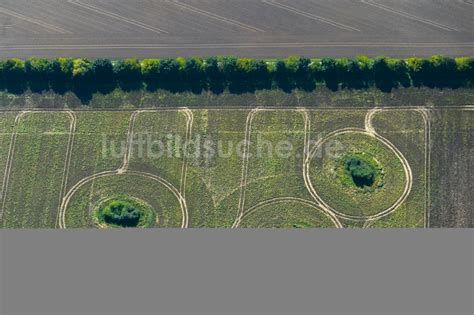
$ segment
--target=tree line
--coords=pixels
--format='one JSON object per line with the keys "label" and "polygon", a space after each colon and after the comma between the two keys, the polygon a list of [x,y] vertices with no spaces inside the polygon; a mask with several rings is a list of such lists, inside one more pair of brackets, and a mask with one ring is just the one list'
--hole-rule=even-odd
{"label": "tree line", "polygon": [[195,91],[210,90],[217,93],[227,89],[231,92],[250,92],[260,89],[280,88],[289,91],[296,89],[312,90],[320,83],[334,90],[342,88],[366,88],[374,86],[384,90],[400,87],[420,86],[453,88],[472,85],[474,78],[474,57],[464,57],[454,58],[437,55],[429,58],[416,58],[398,59],[381,56],[376,58],[361,56],[353,58],[332,58],[312,59],[295,56],[274,60],[261,60],[228,56],[204,58],[197,57],[187,58],[146,59],[140,60],[132,58],[114,61],[108,59],[62,58],[51,60],[39,58],[31,58],[25,61],[16,58],[0,61],[0,88],[20,93],[28,89],[37,92],[51,89],[60,93],[78,89],[91,89],[105,93],[119,87],[125,90],[129,90],[145,88],[150,90],[163,89],[174,91]]}

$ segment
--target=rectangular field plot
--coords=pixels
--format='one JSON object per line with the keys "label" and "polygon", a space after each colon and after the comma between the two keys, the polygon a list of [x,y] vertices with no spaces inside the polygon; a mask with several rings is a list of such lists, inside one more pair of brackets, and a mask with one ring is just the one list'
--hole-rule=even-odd
{"label": "rectangular field plot", "polygon": [[54,228],[62,187],[67,153],[68,143],[72,121],[67,112],[57,113],[26,113],[22,115],[15,129],[16,134],[11,154],[11,164],[8,166],[4,197],[2,201],[3,215],[3,226],[9,228],[19,228],[23,227],[36,228]]}
{"label": "rectangular field plot", "polygon": [[391,214],[379,220],[368,224],[374,227],[399,227],[397,228],[423,227],[428,224],[429,206],[429,165],[430,161],[429,152],[429,118],[426,112],[411,110],[388,110],[375,113],[373,120],[373,125],[380,135],[386,138],[396,146],[406,158],[409,165],[412,176],[411,190],[406,200]]}
{"label": "rectangular field plot", "polygon": [[307,109],[303,108],[203,109],[170,108],[166,109],[127,111],[44,111],[0,114],[0,175],[3,179],[2,200],[3,226],[17,228],[113,228],[100,211],[112,211],[107,204],[122,200],[140,207],[146,215],[142,220],[131,208],[127,208],[137,227],[176,228],[222,227],[227,228],[290,227],[424,227],[428,225],[430,211],[430,121],[432,112],[398,108],[376,109]]}
{"label": "rectangular field plot", "polygon": [[118,169],[122,163],[131,114],[131,112],[79,112],[75,114],[76,120],[76,126],[74,136],[74,144],[72,150],[71,162],[68,174],[67,184],[68,189],[82,179],[93,174]]}
{"label": "rectangular field plot", "polygon": [[199,155],[192,154],[189,161],[187,174],[186,197],[190,210],[190,217],[192,226],[201,227],[231,227],[238,213],[239,200],[241,189],[242,167],[242,154],[245,135],[246,122],[249,110],[193,110],[194,121],[193,128],[193,139],[199,137],[204,151]]}
{"label": "rectangular field plot", "polygon": [[[0,181],[2,185],[0,189],[0,202],[4,201],[3,200],[3,194],[5,187],[5,176],[6,166],[8,161],[8,157],[10,152],[10,145],[14,124],[15,118],[17,115],[17,113],[11,112],[0,112]],[[3,208],[1,208],[0,213],[0,227],[3,219],[2,212]]]}
{"label": "rectangular field plot", "polygon": [[242,197],[241,205],[244,209],[255,205],[260,202],[274,198],[292,197],[305,198],[310,197],[304,185],[303,172],[303,166],[307,142],[306,138],[309,126],[309,113],[302,111],[263,110],[254,112],[249,130],[249,144],[247,160],[247,170],[244,179],[246,190]]}

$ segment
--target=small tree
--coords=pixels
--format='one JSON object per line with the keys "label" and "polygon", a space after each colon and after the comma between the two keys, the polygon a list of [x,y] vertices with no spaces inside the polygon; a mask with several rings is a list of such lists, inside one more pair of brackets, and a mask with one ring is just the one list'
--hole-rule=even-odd
{"label": "small tree", "polygon": [[212,82],[213,81],[219,80],[222,78],[222,74],[219,68],[219,66],[217,57],[211,57],[206,59],[203,68],[204,73],[207,79]]}
{"label": "small tree", "polygon": [[203,76],[204,70],[203,61],[201,58],[197,57],[192,57],[194,58],[186,59],[184,66],[183,72],[184,74],[185,80],[192,84],[196,84],[200,82],[201,82]]}
{"label": "small tree", "polygon": [[6,61],[3,65],[3,72],[4,80],[8,83],[13,83],[18,82],[24,80],[26,72],[25,68],[25,64],[22,60],[15,58]]}
{"label": "small tree", "polygon": [[73,68],[72,75],[74,80],[79,83],[83,83],[90,82],[93,80],[94,76],[94,71],[93,62],[92,62],[88,59],[75,59],[73,62]]}
{"label": "small tree", "polygon": [[452,58],[439,55],[435,55],[430,58],[429,63],[430,61],[429,73],[428,77],[430,78],[430,83],[434,86],[450,86],[456,83],[456,61]]}
{"label": "small tree", "polygon": [[98,59],[94,61],[93,65],[93,69],[95,76],[96,80],[100,83],[106,83],[113,84],[115,80],[113,66],[112,62],[108,59]]}
{"label": "small tree", "polygon": [[114,65],[114,72],[119,80],[122,82],[137,82],[141,80],[141,65],[138,59],[132,58],[128,58],[130,59],[125,59],[120,61]]}
{"label": "small tree", "polygon": [[464,84],[472,84],[474,80],[474,58],[472,57],[461,57],[455,59],[456,65],[456,71],[459,78],[463,83]]}
{"label": "small tree", "polygon": [[429,77],[429,73],[430,63],[428,60],[420,58],[412,57],[413,58],[408,58],[406,62],[407,62],[408,72],[414,86],[420,86],[428,82]]}
{"label": "small tree", "polygon": [[223,75],[227,83],[229,83],[235,80],[236,75],[238,71],[237,66],[237,58],[232,56],[227,56],[223,57],[219,57],[219,64],[221,72]]}
{"label": "small tree", "polygon": [[335,59],[331,58],[323,58],[321,61],[321,68],[322,74],[327,86],[331,89],[335,90],[338,86],[339,81],[338,74],[339,73],[337,61]]}
{"label": "small tree", "polygon": [[375,172],[373,168],[366,162],[357,158],[349,158],[345,163],[346,171],[350,174],[355,185],[359,187],[370,186],[374,185],[375,177]]}
{"label": "small tree", "polygon": [[102,210],[102,215],[104,220],[107,224],[111,224],[122,227],[134,227],[138,226],[141,216],[140,212],[130,203],[122,201],[113,201]]}
{"label": "small tree", "polygon": [[160,65],[160,79],[163,83],[170,82],[176,83],[176,82],[179,78],[180,69],[180,65],[177,60],[173,59],[162,59]]}
{"label": "small tree", "polygon": [[25,63],[25,71],[30,80],[42,80],[46,81],[50,79],[51,74],[52,70],[51,63],[49,60],[40,58],[29,58]]}

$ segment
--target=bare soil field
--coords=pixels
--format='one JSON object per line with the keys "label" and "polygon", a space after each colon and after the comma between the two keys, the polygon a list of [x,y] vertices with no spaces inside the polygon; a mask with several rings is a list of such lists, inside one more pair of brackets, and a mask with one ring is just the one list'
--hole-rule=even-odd
{"label": "bare soil field", "polygon": [[473,21],[472,17],[474,6],[468,1],[424,0],[413,1],[405,0],[244,0],[140,0],[136,1],[114,0],[49,0],[38,1],[18,0],[3,0],[0,5],[0,58],[40,56],[45,57],[61,57],[65,56],[122,58],[127,57],[144,57],[231,55],[255,57],[281,57],[292,55],[345,57],[363,54],[371,56],[388,55],[395,57],[422,56],[437,54],[456,55],[470,55],[474,46]]}

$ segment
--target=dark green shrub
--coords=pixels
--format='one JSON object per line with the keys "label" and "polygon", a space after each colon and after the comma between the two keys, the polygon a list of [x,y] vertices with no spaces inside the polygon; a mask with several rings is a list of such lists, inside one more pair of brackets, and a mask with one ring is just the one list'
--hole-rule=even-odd
{"label": "dark green shrub", "polygon": [[160,66],[161,60],[159,59],[143,59],[141,63],[141,73],[143,78],[147,81],[156,81],[159,79],[160,71]]}
{"label": "dark green shrub", "polygon": [[413,85],[417,87],[424,85],[425,82],[427,82],[429,75],[430,62],[426,59],[414,57],[406,59],[409,75],[411,79]]}
{"label": "dark green shrub", "polygon": [[204,68],[203,63],[204,63],[202,59],[197,57],[193,57],[193,58],[186,59],[184,64],[183,71],[184,76],[185,80],[191,84],[198,84],[203,78]]}
{"label": "dark green shrub", "polygon": [[461,80],[463,84],[472,84],[474,80],[474,58],[472,57],[461,57],[455,59],[456,65],[456,71],[460,80]]}
{"label": "dark green shrub", "polygon": [[30,80],[49,80],[52,73],[52,63],[48,59],[36,58],[29,58],[25,63],[25,70],[26,74]]}
{"label": "dark green shrub", "polygon": [[140,210],[136,209],[134,205],[128,202],[124,201],[120,201],[116,200],[118,201],[113,201],[101,210],[101,212],[103,219],[106,223],[122,227],[137,227],[139,223],[141,216]]}
{"label": "dark green shrub", "polygon": [[141,80],[141,65],[138,59],[132,58],[128,58],[130,59],[125,59],[120,61],[115,64],[113,69],[117,79],[123,82],[128,82],[137,81]]}
{"label": "dark green shrub", "polygon": [[429,61],[430,63],[429,71],[427,76],[430,80],[429,81],[430,85],[435,86],[441,87],[446,86],[451,86],[456,84],[456,61],[452,58],[439,55],[436,55],[431,57]]}
{"label": "dark green shrub", "polygon": [[73,65],[72,76],[75,81],[79,83],[90,83],[94,78],[94,69],[93,62],[88,59],[76,59],[73,61]]}
{"label": "dark green shrub", "polygon": [[5,82],[10,83],[8,82],[13,83],[21,81],[23,81],[25,78],[26,73],[25,64],[22,60],[15,58],[8,60],[4,62],[3,67],[3,75]]}
{"label": "dark green shrub", "polygon": [[354,158],[349,158],[345,163],[345,169],[351,176],[355,185],[362,188],[362,187],[367,186],[369,187],[373,185],[375,180],[375,170],[366,162],[360,159]]}
{"label": "dark green shrub", "polygon": [[223,57],[219,57],[219,64],[221,72],[228,83],[233,81],[235,78],[238,71],[237,66],[237,58],[232,56],[227,56]]}
{"label": "dark green shrub", "polygon": [[218,80],[222,79],[222,74],[219,67],[218,58],[216,57],[211,57],[206,59],[203,68],[204,73],[208,81],[212,82]]}
{"label": "dark green shrub", "polygon": [[180,69],[180,65],[177,60],[173,59],[162,59],[160,65],[160,80],[163,82],[167,81],[171,81],[175,82],[179,79]]}
{"label": "dark green shrub", "polygon": [[321,61],[321,70],[324,81],[325,80],[326,84],[329,88],[333,90],[337,90],[339,82],[339,78],[338,77],[339,71],[338,67],[337,60],[333,58],[323,58]]}
{"label": "dark green shrub", "polygon": [[96,81],[103,84],[106,83],[113,84],[115,80],[114,73],[113,65],[111,61],[108,59],[98,59],[94,61],[93,66],[93,73],[94,71]]}

